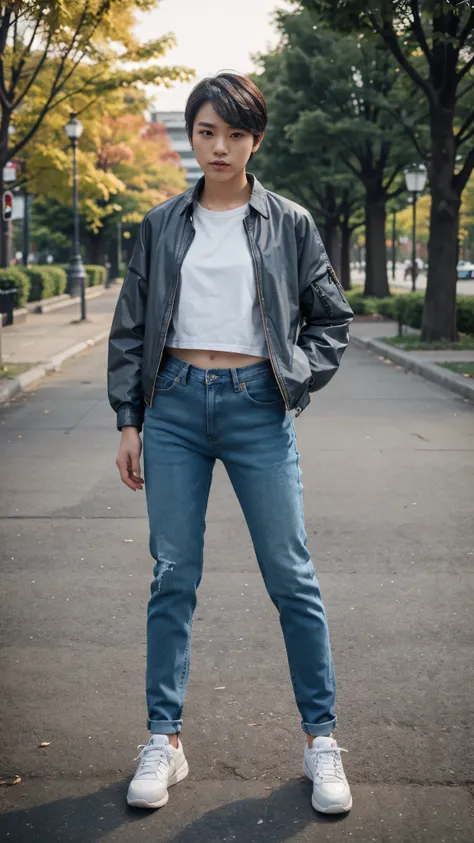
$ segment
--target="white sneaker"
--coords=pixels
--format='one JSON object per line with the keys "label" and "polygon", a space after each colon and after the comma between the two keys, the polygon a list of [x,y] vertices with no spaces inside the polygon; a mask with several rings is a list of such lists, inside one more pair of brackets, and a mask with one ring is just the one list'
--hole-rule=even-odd
{"label": "white sneaker", "polygon": [[313,808],[319,812],[333,814],[347,812],[352,808],[352,798],[349,785],[343,769],[340,752],[348,750],[338,748],[336,739],[331,737],[319,736],[314,739],[312,749],[306,743],[304,758],[304,774],[313,781],[313,789],[312,802]]}
{"label": "white sneaker", "polygon": [[181,742],[178,739],[178,750],[170,744],[166,735],[153,735],[147,745],[141,745],[137,748],[142,749],[139,756],[140,760],[134,777],[129,786],[127,797],[127,801],[130,806],[145,808],[159,808],[166,804],[169,798],[168,787],[178,783],[186,777],[189,770]]}

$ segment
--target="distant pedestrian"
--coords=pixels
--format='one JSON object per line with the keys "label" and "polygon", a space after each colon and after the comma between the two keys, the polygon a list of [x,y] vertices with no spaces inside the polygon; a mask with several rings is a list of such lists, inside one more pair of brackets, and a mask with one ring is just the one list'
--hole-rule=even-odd
{"label": "distant pedestrian", "polygon": [[[168,802],[168,787],[182,780],[189,772],[180,737],[189,667],[192,620],[202,571],[206,509],[215,460],[222,460],[244,513],[267,590],[280,615],[295,696],[306,740],[303,770],[313,782],[313,807],[328,814],[348,811],[353,804],[334,733],[336,684],[325,611],[307,544],[303,513],[301,474],[291,409],[298,415],[308,406],[310,395],[326,385],[338,369],[353,314],[328,259],[313,220],[304,208],[264,188],[246,169],[250,157],[259,149],[267,123],[267,108],[261,93],[251,80],[230,72],[199,82],[188,99],[185,116],[189,138],[204,175],[195,187],[150,210],[143,220],[116,309],[110,336],[108,372],[109,396],[122,434],[117,463],[122,481],[135,492],[145,485],[150,529],[150,551],[156,562],[148,607],[146,684],[150,741],[144,746],[127,798],[131,806],[156,808]],[[144,429],[144,478],[140,469],[142,424]]]}

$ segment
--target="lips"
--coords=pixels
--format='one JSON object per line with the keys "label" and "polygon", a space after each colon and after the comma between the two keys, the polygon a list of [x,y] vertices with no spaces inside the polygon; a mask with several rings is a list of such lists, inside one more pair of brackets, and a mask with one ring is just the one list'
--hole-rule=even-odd
{"label": "lips", "polygon": [[219,169],[223,169],[229,167],[230,165],[224,162],[214,161],[215,162],[211,162],[211,166],[213,166]]}

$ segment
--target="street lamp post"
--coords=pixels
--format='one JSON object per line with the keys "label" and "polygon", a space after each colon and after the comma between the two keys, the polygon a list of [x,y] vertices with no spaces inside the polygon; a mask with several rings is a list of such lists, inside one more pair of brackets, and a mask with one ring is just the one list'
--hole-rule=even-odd
{"label": "street lamp post", "polygon": [[396,212],[394,209],[392,219],[392,280],[395,284],[396,276],[396,238],[397,234],[396,223]]}
{"label": "street lamp post", "polygon": [[73,247],[69,262],[67,273],[68,282],[67,287],[67,292],[72,296],[77,296],[80,292],[81,300],[81,314],[80,321],[86,321],[85,281],[86,275],[80,252],[79,227],[78,188],[77,159],[77,144],[83,130],[83,125],[77,118],[75,113],[71,113],[69,121],[65,128],[66,133],[71,143],[73,154],[73,194],[74,214]]}
{"label": "street lamp post", "polygon": [[419,165],[411,168],[405,172],[406,187],[412,198],[413,211],[412,234],[412,292],[416,292],[416,277],[417,273],[416,254],[416,206],[418,197],[422,194],[427,180],[427,173],[425,165]]}

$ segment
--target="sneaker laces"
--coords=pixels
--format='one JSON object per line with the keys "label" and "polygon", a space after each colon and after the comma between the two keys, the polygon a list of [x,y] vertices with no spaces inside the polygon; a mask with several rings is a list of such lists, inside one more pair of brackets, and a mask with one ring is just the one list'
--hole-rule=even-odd
{"label": "sneaker laces", "polygon": [[315,775],[322,780],[337,780],[344,781],[345,777],[341,759],[340,752],[348,752],[348,749],[339,748],[315,749],[310,751],[312,755],[316,754],[316,768]]}
{"label": "sneaker laces", "polygon": [[172,755],[168,746],[158,746],[151,744],[145,745],[138,745],[137,748],[142,750],[134,760],[140,759],[140,763],[135,778],[139,778],[143,776],[156,775],[162,782],[165,777],[172,760]]}

